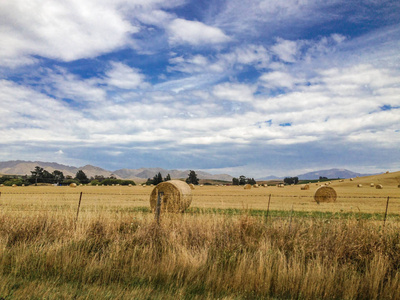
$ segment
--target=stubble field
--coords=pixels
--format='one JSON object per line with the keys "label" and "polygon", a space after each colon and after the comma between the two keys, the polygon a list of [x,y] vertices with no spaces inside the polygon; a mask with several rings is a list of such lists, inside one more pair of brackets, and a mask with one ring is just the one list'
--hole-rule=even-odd
{"label": "stubble field", "polygon": [[[241,187],[203,186],[193,190],[193,202],[187,213],[162,215],[160,225],[156,224],[149,206],[150,187],[52,187],[0,187],[0,297],[7,299],[134,299],[315,299],[400,299],[400,188],[396,187],[400,172],[331,183],[339,196],[335,203],[316,203],[312,197],[318,185],[310,183],[310,190],[300,190],[300,186],[256,188],[245,190]],[[385,186],[381,191],[369,186],[371,182]],[[384,218],[388,196],[389,197],[388,216],[384,227]],[[81,191],[82,199],[78,218],[77,209]],[[267,208],[270,195],[271,199],[269,213]]]}

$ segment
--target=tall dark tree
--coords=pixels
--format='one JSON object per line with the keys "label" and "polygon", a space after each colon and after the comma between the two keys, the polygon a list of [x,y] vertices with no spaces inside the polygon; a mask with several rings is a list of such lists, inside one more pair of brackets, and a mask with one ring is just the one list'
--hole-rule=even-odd
{"label": "tall dark tree", "polygon": [[198,185],[199,181],[198,177],[197,179],[197,174],[194,172],[196,171],[190,170],[190,174],[189,172],[188,177],[186,180],[186,183],[191,184]]}
{"label": "tall dark tree", "polygon": [[168,181],[171,180],[171,177],[169,173],[168,174],[164,179],[164,181]]}
{"label": "tall dark tree", "polygon": [[64,181],[65,178],[63,172],[58,170],[54,170],[52,174],[54,177],[54,179],[55,183],[60,184]]}
{"label": "tall dark tree", "polygon": [[152,182],[155,186],[156,185],[160,183],[163,182],[163,179],[161,174],[160,172],[154,176]]}
{"label": "tall dark tree", "polygon": [[36,186],[38,182],[43,182],[43,177],[44,169],[37,165],[33,171],[31,171],[32,176],[30,177],[32,178],[34,183],[35,183]]}
{"label": "tall dark tree", "polygon": [[247,178],[243,175],[242,174],[239,178],[239,185],[245,185],[247,182]]}
{"label": "tall dark tree", "polygon": [[239,185],[239,179],[237,178],[233,178],[232,181],[232,185]]}
{"label": "tall dark tree", "polygon": [[79,170],[76,174],[75,179],[79,181],[80,183],[85,184],[89,183],[89,180],[85,173],[81,170]]}

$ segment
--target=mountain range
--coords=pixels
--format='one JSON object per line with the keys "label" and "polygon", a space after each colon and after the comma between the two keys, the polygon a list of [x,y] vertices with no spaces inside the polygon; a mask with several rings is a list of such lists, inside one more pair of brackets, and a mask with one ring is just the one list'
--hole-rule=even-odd
{"label": "mountain range", "polygon": [[[159,171],[165,178],[169,173],[172,178],[178,179],[181,178],[187,178],[190,171],[188,170],[168,170],[160,168],[121,169],[111,171],[98,167],[90,165],[86,165],[81,167],[68,166],[54,162],[28,161],[17,160],[11,161],[0,162],[0,174],[11,175],[30,175],[32,170],[37,166],[40,166],[50,172],[57,170],[62,171],[66,175],[74,176],[80,169],[89,177],[93,177],[96,175],[100,175],[107,177],[113,175],[118,178],[125,179],[141,180],[154,177]],[[319,179],[319,177],[336,178],[347,178],[367,176],[372,174],[364,174],[358,173],[344,169],[330,169],[328,170],[321,170],[298,175],[297,177],[301,180],[311,179]],[[232,181],[233,176],[226,174],[212,174],[201,171],[195,171],[199,179],[219,180],[226,181]],[[272,175],[257,179],[257,181],[283,179]]]}
{"label": "mountain range", "polygon": [[[125,179],[141,180],[154,177],[159,171],[165,178],[169,173],[172,178],[187,178],[190,170],[168,170],[160,168],[122,169],[111,171],[98,167],[90,165],[86,165],[81,167],[68,166],[54,162],[26,161],[17,160],[15,161],[10,161],[0,162],[0,174],[11,175],[30,175],[32,170],[37,166],[41,167],[50,172],[50,173],[56,170],[62,171],[66,175],[75,176],[78,171],[81,170],[89,177],[93,177],[96,175],[100,175],[107,177],[113,175],[118,178]],[[204,179],[228,181],[232,181],[233,177],[227,174],[212,174],[201,171],[196,171],[197,177],[200,179]]]}

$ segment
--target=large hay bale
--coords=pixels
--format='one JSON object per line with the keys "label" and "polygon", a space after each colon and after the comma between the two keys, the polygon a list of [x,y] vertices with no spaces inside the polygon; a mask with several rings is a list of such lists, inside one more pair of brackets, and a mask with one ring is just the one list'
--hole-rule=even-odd
{"label": "large hay bale", "polygon": [[152,210],[155,210],[157,202],[158,193],[163,192],[161,207],[161,211],[176,212],[182,212],[186,210],[190,205],[192,201],[192,197],[191,190],[190,186],[185,182],[178,180],[170,180],[168,181],[159,183],[158,185],[154,187],[151,193],[150,198],[150,205]]}
{"label": "large hay bale", "polygon": [[244,189],[251,189],[252,186],[250,184],[246,184],[245,186],[244,184]]}
{"label": "large hay bale", "polygon": [[311,187],[307,184],[302,186],[301,185],[301,190],[309,190],[310,188]]}
{"label": "large hay bale", "polygon": [[376,184],[376,189],[383,189],[383,185],[379,184],[377,186]]}
{"label": "large hay bale", "polygon": [[75,183],[71,183],[69,186],[69,187],[76,188],[77,186],[77,184]]}
{"label": "large hay bale", "polygon": [[314,199],[317,203],[324,202],[335,202],[337,197],[336,191],[331,187],[325,186],[324,186],[317,189],[314,195]]}

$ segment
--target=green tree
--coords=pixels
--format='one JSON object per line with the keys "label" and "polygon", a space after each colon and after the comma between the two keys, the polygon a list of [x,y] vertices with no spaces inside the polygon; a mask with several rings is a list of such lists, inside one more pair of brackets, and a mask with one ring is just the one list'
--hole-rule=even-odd
{"label": "green tree", "polygon": [[196,171],[190,170],[190,174],[189,172],[188,177],[186,180],[186,183],[191,184],[198,185],[199,181],[198,177],[197,179],[197,174],[194,172]]}
{"label": "green tree", "polygon": [[161,174],[160,172],[154,176],[152,182],[155,186],[156,185],[160,183],[163,182],[163,179]]}
{"label": "green tree", "polygon": [[37,165],[33,171],[31,171],[31,176],[32,182],[34,182],[36,186],[38,182],[43,182],[43,177],[44,169]]}
{"label": "green tree", "polygon": [[65,178],[63,172],[58,170],[54,170],[52,174],[53,174],[54,178],[54,182],[58,184],[56,185],[62,184]]}
{"label": "green tree", "polygon": [[232,181],[232,185],[239,185],[239,179],[237,178],[233,178]]}
{"label": "green tree", "polygon": [[81,170],[79,170],[76,174],[75,179],[79,181],[80,183],[85,184],[89,183],[89,180],[85,173]]}
{"label": "green tree", "polygon": [[168,174],[164,179],[164,181],[168,181],[171,180],[171,177],[169,173]]}
{"label": "green tree", "polygon": [[242,174],[239,178],[239,185],[245,185],[247,182],[247,178],[243,175]]}

